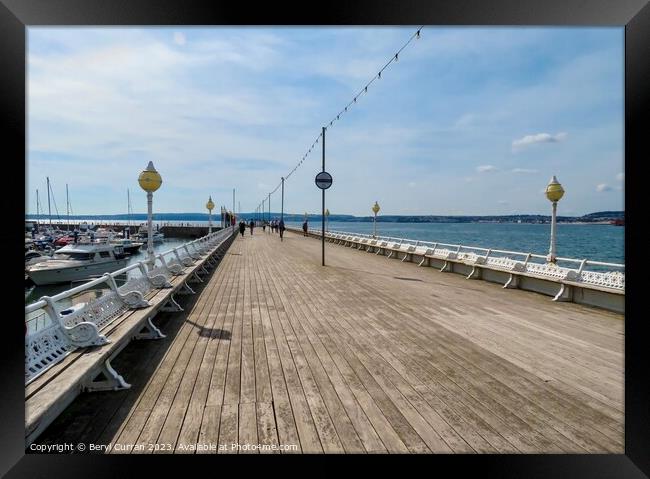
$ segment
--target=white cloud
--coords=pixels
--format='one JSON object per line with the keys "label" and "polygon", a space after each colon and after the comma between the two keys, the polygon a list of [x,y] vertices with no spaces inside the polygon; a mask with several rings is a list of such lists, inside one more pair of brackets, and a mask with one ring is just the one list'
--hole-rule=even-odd
{"label": "white cloud", "polygon": [[497,203],[500,205],[508,205],[509,203],[508,201],[504,200],[499,200]]}
{"label": "white cloud", "polygon": [[186,44],[186,39],[185,35],[181,32],[174,32],[173,37],[174,43],[181,46]]}
{"label": "white cloud", "polygon": [[622,173],[620,173],[616,176],[617,180],[622,181],[624,181],[624,173],[620,172]]}
{"label": "white cloud", "polygon": [[416,185],[416,183],[414,182],[409,182],[408,185],[409,188],[414,188]]}
{"label": "white cloud", "polygon": [[489,173],[494,172],[499,170],[494,166],[492,165],[482,165],[475,168],[478,173]]}
{"label": "white cloud", "polygon": [[514,173],[531,174],[538,173],[539,171],[535,169],[515,168],[511,170]]}
{"label": "white cloud", "polygon": [[607,192],[612,190],[612,187],[604,183],[597,185],[596,190],[598,192]]}
{"label": "white cloud", "polygon": [[515,152],[519,151],[527,147],[535,144],[544,143],[556,143],[565,140],[568,135],[564,132],[560,132],[555,135],[553,135],[546,133],[540,133],[532,135],[527,135],[522,138],[514,140],[512,143],[512,151]]}

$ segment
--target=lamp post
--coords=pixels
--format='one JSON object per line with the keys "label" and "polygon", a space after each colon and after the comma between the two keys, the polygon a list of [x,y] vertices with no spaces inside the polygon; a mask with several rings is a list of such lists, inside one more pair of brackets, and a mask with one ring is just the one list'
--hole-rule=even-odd
{"label": "lamp post", "polygon": [[329,217],[330,213],[329,209],[327,209],[325,210],[326,226],[326,231],[328,231],[329,227]]}
{"label": "lamp post", "polygon": [[373,231],[373,237],[376,237],[376,225],[377,215],[380,210],[380,207],[377,201],[376,201],[372,208],[373,214],[374,212]]}
{"label": "lamp post", "polygon": [[155,261],[153,250],[153,241],[152,237],[153,233],[152,216],[152,210],[153,192],[160,188],[162,183],[162,179],[159,173],[155,169],[151,160],[146,168],[146,169],[141,172],[138,178],[138,183],[143,190],[147,192],[148,218],[147,262],[149,263],[149,269],[153,269]]}
{"label": "lamp post", "polygon": [[555,263],[556,261],[556,222],[557,204],[564,194],[564,189],[555,176],[553,176],[546,188],[545,195],[552,203],[551,235],[550,246],[549,253],[547,257],[548,262]]}
{"label": "lamp post", "polygon": [[209,199],[207,203],[206,202],[206,207],[209,211],[209,234],[213,233],[212,232],[212,223],[211,212],[215,205],[214,204],[211,198],[211,196],[209,196]]}

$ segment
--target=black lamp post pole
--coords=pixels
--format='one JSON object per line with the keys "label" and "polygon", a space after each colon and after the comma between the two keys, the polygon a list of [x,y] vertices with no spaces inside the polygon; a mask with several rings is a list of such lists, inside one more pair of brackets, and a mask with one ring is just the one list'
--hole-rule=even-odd
{"label": "black lamp post pole", "polygon": [[[322,266],[325,266],[325,189],[322,189],[322,226],[321,230],[322,234]],[[325,137],[326,127],[322,127],[322,171],[325,172]]]}

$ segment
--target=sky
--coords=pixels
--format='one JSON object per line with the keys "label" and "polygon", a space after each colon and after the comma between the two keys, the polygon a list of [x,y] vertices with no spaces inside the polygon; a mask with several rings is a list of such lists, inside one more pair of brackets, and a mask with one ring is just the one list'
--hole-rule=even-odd
{"label": "sky", "polygon": [[[549,214],[551,208],[542,191],[554,174],[567,192],[557,208],[560,215],[580,215],[598,211],[623,209],[624,163],[624,28],[426,27],[330,128],[328,123],[348,104],[409,39],[419,27],[298,28],[216,27],[204,28],[181,26],[160,28],[28,27],[26,212],[35,213],[37,188],[42,210],[47,211],[46,177],[50,177],[56,207],[62,216],[66,210],[66,183],[73,214],[125,214],[128,188],[134,213],[146,213],[146,195],[137,184],[138,175],[151,160],[164,181],[154,196],[154,212],[203,212],[209,195],[218,207],[232,208],[232,189],[236,189],[236,210],[253,211],[305,155],[326,124],[326,169],[335,179],[327,194],[327,206],[332,214],[370,215],[375,200],[381,205],[380,215],[464,215]],[[285,212],[321,212],[321,191],[313,184],[322,162],[321,141],[285,183]],[[280,211],[280,189],[271,196],[271,210]]]}

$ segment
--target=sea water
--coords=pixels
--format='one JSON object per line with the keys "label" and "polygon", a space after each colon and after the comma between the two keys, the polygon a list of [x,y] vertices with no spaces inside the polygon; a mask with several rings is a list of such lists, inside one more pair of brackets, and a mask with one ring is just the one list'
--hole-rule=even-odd
{"label": "sea water", "polygon": [[[377,222],[377,235],[409,239],[504,250],[544,255],[548,254],[550,242],[550,224],[506,223],[411,223]],[[557,224],[557,239],[556,244],[557,256],[561,257],[624,264],[624,237],[625,227],[600,224],[567,224]],[[326,229],[332,231],[373,234],[373,222],[339,222],[331,221]],[[321,221],[308,222],[310,228],[320,229]],[[287,226],[300,228],[302,223],[287,222]]]}

